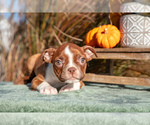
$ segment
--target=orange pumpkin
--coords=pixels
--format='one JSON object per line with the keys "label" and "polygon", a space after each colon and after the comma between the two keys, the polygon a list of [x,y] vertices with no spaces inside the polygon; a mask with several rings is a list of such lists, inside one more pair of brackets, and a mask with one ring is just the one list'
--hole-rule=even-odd
{"label": "orange pumpkin", "polygon": [[100,27],[102,28],[99,28],[96,34],[96,40],[99,47],[108,48],[112,48],[114,47],[119,43],[120,39],[120,32],[116,26],[110,25],[104,25],[102,26]]}
{"label": "orange pumpkin", "polygon": [[100,27],[97,27],[93,29],[88,32],[86,36],[85,41],[86,45],[88,45],[93,47],[97,47],[98,46],[97,43],[96,38],[96,34],[99,28]]}

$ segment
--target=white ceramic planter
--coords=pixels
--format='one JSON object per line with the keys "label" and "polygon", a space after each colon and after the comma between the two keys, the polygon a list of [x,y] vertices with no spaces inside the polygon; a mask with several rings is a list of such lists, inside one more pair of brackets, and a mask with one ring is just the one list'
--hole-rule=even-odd
{"label": "white ceramic planter", "polygon": [[[146,48],[150,48],[150,17],[148,17],[136,14],[127,14],[122,16],[121,15],[120,24],[121,40],[121,46],[123,47]],[[129,6],[125,7],[125,5],[124,4],[122,8],[126,8],[127,9],[128,7],[129,11],[128,9],[126,12],[130,12],[134,10],[129,9],[130,8],[129,5],[131,4],[125,4]],[[140,9],[142,12],[142,7]],[[131,3],[132,7],[134,6]],[[138,4],[136,5],[140,5],[142,4]],[[137,9],[139,13],[139,11],[137,8],[136,11]]]}

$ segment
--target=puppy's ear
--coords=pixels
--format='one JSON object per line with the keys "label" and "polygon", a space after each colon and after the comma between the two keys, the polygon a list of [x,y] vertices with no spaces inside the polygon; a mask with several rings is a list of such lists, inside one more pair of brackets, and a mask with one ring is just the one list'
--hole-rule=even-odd
{"label": "puppy's ear", "polygon": [[92,60],[92,56],[95,55],[97,57],[98,57],[94,48],[90,46],[85,45],[85,46],[82,47],[82,49],[84,52],[84,53],[86,56],[87,61],[88,61]]}
{"label": "puppy's ear", "polygon": [[48,63],[52,63],[52,59],[54,54],[56,50],[57,49],[51,48],[44,50],[43,55],[43,60]]}

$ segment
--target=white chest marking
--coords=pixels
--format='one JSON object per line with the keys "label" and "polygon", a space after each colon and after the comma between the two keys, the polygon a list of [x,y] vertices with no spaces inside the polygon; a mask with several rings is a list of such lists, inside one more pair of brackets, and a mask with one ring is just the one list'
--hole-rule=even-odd
{"label": "white chest marking", "polygon": [[57,88],[58,87],[62,86],[63,84],[56,76],[53,70],[53,64],[49,63],[47,69],[46,70],[45,81],[51,85],[52,86]]}
{"label": "white chest marking", "polygon": [[46,70],[45,81],[49,83],[51,82],[55,82],[59,81],[55,74],[53,70],[53,64],[49,63],[47,69]]}
{"label": "white chest marking", "polygon": [[46,71],[45,79],[37,88],[38,91],[40,91],[47,88],[52,88],[52,87],[56,88],[60,87],[64,85],[64,83],[60,82],[60,81],[56,76],[53,70],[53,64],[49,63],[47,68]]}

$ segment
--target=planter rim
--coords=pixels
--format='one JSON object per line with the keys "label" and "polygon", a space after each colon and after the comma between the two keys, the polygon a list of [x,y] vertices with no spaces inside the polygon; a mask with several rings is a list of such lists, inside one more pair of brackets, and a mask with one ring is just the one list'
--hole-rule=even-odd
{"label": "planter rim", "polygon": [[[136,13],[144,13],[142,12],[146,13],[144,12],[150,12],[150,5],[143,4],[138,2],[128,2],[126,3],[122,3],[120,7],[120,12],[125,13],[123,12]],[[135,7],[136,5],[136,9]]]}
{"label": "planter rim", "polygon": [[149,16],[142,14],[144,15],[140,14],[125,14],[121,16],[121,18],[124,17],[139,17],[150,18]]}

